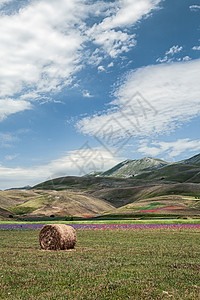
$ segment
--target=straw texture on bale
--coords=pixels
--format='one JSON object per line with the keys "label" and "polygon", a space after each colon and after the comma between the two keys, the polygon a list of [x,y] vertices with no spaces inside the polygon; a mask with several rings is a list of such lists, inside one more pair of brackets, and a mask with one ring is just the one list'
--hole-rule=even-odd
{"label": "straw texture on bale", "polygon": [[39,234],[39,242],[42,250],[61,250],[74,249],[77,240],[76,237],[76,232],[74,228],[70,226],[68,226],[64,224],[53,224],[49,225],[45,225],[41,230]]}

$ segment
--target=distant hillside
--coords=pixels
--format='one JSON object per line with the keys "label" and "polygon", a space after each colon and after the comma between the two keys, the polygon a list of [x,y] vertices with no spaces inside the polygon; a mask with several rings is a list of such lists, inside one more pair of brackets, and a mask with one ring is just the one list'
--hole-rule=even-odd
{"label": "distant hillside", "polygon": [[5,190],[9,190],[7,191],[11,190],[27,190],[31,188],[31,186],[27,185],[29,186],[26,186],[18,188],[10,188]]}
{"label": "distant hillside", "polygon": [[155,217],[158,216],[171,216],[189,217],[193,216],[200,217],[200,199],[196,199],[196,198],[191,196],[173,195],[165,195],[163,196],[159,196],[152,198],[148,198],[136,201],[123,206],[105,214],[105,216],[129,216],[139,217],[141,216],[150,215]]}
{"label": "distant hillside", "polygon": [[0,220],[6,220],[10,217],[13,217],[13,213],[11,211],[4,209],[0,207]]}
{"label": "distant hillside", "polygon": [[[0,192],[0,219],[13,215],[20,218],[50,217],[52,215],[57,217],[66,216],[103,215],[107,213],[121,213],[115,210],[132,203],[136,203],[141,200],[150,199],[151,204],[160,197],[167,196],[171,196],[170,207],[174,198],[173,206],[177,206],[176,201],[177,197],[188,196],[189,200],[186,199],[184,203],[188,201],[189,206],[185,206],[185,210],[176,211],[173,207],[174,215],[194,216],[199,215],[199,207],[195,204],[199,204],[200,192],[200,184],[190,183],[182,183],[168,182],[164,180],[147,180],[132,178],[122,179],[124,178],[98,177],[72,177],[68,176],[41,183],[30,190],[18,190],[4,191]],[[137,211],[125,209],[122,214],[131,213],[137,216]],[[162,211],[161,214],[166,215],[167,211]],[[159,199],[164,204],[164,199]]]}
{"label": "distant hillside", "polygon": [[170,164],[158,159],[146,157],[140,160],[127,160],[102,173],[92,173],[85,177],[67,176],[43,182],[28,190],[9,190],[0,192],[0,219],[5,219],[11,217],[12,215],[16,218],[50,217],[52,215],[57,217],[93,215],[112,216],[116,216],[124,215],[128,217],[156,216],[168,216],[200,217],[200,177],[199,154],[189,159],[181,162]]}
{"label": "distant hillside", "polygon": [[88,176],[92,176],[97,177],[101,176],[102,177],[113,177],[126,178],[133,177],[139,174],[153,170],[156,170],[161,168],[167,165],[169,165],[169,163],[159,159],[149,157],[145,157],[145,158],[137,160],[126,160],[118,164],[112,168],[104,172],[93,172],[87,175]]}
{"label": "distant hillside", "polygon": [[137,176],[137,179],[150,180],[162,180],[174,182],[178,182],[182,183],[185,182],[189,182],[200,183],[200,166],[178,163],[180,164],[174,164],[167,166],[163,167],[162,169],[156,170],[146,173],[141,174]]}
{"label": "distant hillside", "polygon": [[85,177],[106,177],[125,178],[129,178],[133,177],[137,179],[150,180],[155,180],[153,181],[162,180],[173,182],[189,182],[200,183],[200,154],[193,157],[179,162],[173,163],[169,163],[162,160],[156,158],[146,157],[142,159],[136,160],[126,160],[118,164],[112,168],[104,172],[92,172]]}
{"label": "distant hillside", "polygon": [[180,163],[185,164],[195,165],[200,166],[200,154],[199,154],[197,155],[196,155],[191,158],[181,161]]}
{"label": "distant hillside", "polygon": [[[48,216],[52,215],[59,216],[69,216],[74,215],[78,216],[87,215],[93,215],[100,214],[106,211],[109,211],[115,208],[115,207],[105,200],[99,199],[91,195],[87,195],[80,192],[66,191],[27,191],[25,194],[22,189],[22,191],[16,190],[8,191],[0,192],[0,216],[5,217],[9,217],[9,215],[22,216],[26,215],[30,217],[37,216]],[[19,200],[19,194],[22,197]]]}
{"label": "distant hillside", "polygon": [[131,178],[123,179],[125,178],[99,177],[72,177],[68,176],[66,177],[56,178],[56,179],[42,183],[38,185],[33,188],[35,190],[53,190],[62,191],[67,190],[77,192],[81,192],[85,194],[94,196],[96,198],[100,199],[105,200],[115,207],[120,207],[127,204],[137,200],[144,199],[148,197],[154,197],[171,194],[182,195],[200,196],[200,184],[188,183],[169,182],[164,180],[149,180],[137,179],[138,176]]}

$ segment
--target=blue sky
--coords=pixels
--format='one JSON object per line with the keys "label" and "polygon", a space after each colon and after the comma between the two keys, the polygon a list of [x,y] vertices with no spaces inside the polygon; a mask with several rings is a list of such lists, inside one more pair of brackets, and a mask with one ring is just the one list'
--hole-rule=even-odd
{"label": "blue sky", "polygon": [[125,159],[138,159],[148,155],[170,161],[178,161],[200,153],[200,141],[199,137],[200,117],[200,2],[193,0],[117,0],[107,1],[77,0],[0,0],[0,176],[0,189],[30,185],[59,176],[70,175],[83,175],[87,172],[105,170]]}

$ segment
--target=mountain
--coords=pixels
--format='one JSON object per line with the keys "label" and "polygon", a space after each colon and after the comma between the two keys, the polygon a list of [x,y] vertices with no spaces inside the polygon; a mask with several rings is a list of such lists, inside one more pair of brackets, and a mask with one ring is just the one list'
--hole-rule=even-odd
{"label": "mountain", "polygon": [[[152,216],[159,215],[165,216],[169,213],[175,216],[200,216],[198,203],[200,203],[200,184],[187,182],[182,183],[176,182],[168,182],[164,180],[150,180],[136,179],[138,176],[131,178],[93,177],[83,177],[67,176],[44,182],[36,186],[29,190],[13,190],[0,192],[0,219],[12,215],[16,218],[32,219],[35,218],[44,218],[52,216],[58,217],[94,215],[117,215],[121,214],[133,217],[149,214],[152,209],[155,200],[161,211],[152,211]],[[133,206],[124,206],[135,203]],[[182,206],[182,210],[175,207],[178,207]],[[146,209],[146,214],[142,211]],[[144,205],[145,201],[149,202]],[[177,199],[181,200],[178,203]]]}
{"label": "mountain", "polygon": [[162,169],[156,170],[149,172],[143,173],[139,175],[136,177],[137,179],[150,180],[156,180],[154,181],[162,180],[166,181],[183,183],[186,182],[200,183],[200,166],[180,163],[176,164],[174,164],[167,166],[163,167]]}
{"label": "mountain", "polygon": [[196,155],[188,159],[182,161],[179,163],[186,164],[195,165],[200,166],[200,154],[199,154],[197,155]]}
{"label": "mountain", "polygon": [[171,215],[175,217],[181,216],[200,217],[200,170],[199,159],[200,155],[197,155],[181,162],[170,164],[162,160],[148,157],[138,160],[128,160],[124,161],[105,172],[91,173],[87,176],[83,177],[69,176],[58,178],[41,183],[30,189],[16,190],[0,191],[0,219],[11,218],[41,218],[53,216],[57,217],[93,215],[99,215],[107,217],[119,216],[134,217],[164,216]]}
{"label": "mountain", "polygon": [[162,168],[153,171],[140,174],[137,177],[137,179],[150,180],[162,180],[174,182],[177,182],[184,183],[182,182],[200,183],[200,154],[198,154],[188,159],[175,163],[165,166]]}
{"label": "mountain", "polygon": [[137,160],[126,160],[118,164],[112,168],[104,172],[93,172],[89,174],[85,175],[87,176],[102,177],[112,177],[127,178],[136,176],[139,174],[150,171],[159,169],[165,166],[169,165],[169,163],[164,161],[163,160],[149,157],[147,157]]}
{"label": "mountain", "polygon": [[93,172],[85,176],[91,177],[104,177],[127,178],[131,178],[133,177],[137,179],[148,180],[152,180],[156,181],[159,180],[163,180],[173,182],[189,182],[200,183],[200,153],[188,159],[178,162],[174,163],[170,163],[157,158],[147,157],[137,160],[126,160],[116,165],[112,168],[104,172]]}
{"label": "mountain", "polygon": [[[72,177],[68,176],[54,179],[50,181],[44,182],[32,188],[35,192],[43,190],[43,192],[57,191],[59,193],[65,192],[69,193],[73,192],[75,198],[76,193],[79,200],[79,195],[83,195],[97,200],[98,199],[110,204],[110,209],[100,214],[106,217],[117,216],[137,217],[146,215],[150,216],[165,216],[169,215],[178,216],[200,216],[200,199],[200,184],[187,182],[181,183],[174,181],[170,182],[163,180],[150,180],[137,179],[138,176],[131,178],[97,177]],[[77,202],[73,202],[75,212]],[[168,167],[168,166],[156,171],[160,171]],[[156,205],[152,204],[156,201]],[[39,212],[35,210],[35,214]],[[157,205],[160,207],[153,207]]]}
{"label": "mountain", "polygon": [[5,190],[9,190],[7,191],[11,190],[27,190],[31,188],[32,187],[28,185],[23,187],[17,188],[10,188]]}

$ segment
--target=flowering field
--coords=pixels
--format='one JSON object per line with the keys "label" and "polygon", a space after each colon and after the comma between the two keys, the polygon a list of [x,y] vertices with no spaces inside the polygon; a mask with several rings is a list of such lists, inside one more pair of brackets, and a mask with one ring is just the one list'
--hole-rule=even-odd
{"label": "flowering field", "polygon": [[[120,229],[141,230],[150,229],[154,230],[159,229],[174,229],[172,230],[181,229],[200,229],[200,224],[67,224],[78,230],[81,229],[103,230],[108,229],[113,229],[111,230]],[[41,229],[44,225],[45,224],[0,224],[0,229]]]}

